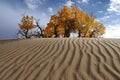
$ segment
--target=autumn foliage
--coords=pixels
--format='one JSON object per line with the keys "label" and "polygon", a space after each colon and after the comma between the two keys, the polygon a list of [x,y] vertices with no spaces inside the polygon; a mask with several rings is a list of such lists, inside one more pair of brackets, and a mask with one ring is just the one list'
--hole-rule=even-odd
{"label": "autumn foliage", "polygon": [[44,31],[39,25],[37,21],[35,26],[33,23],[33,17],[25,16],[22,18],[21,24],[19,24],[20,29],[24,30],[25,36],[27,39],[28,31],[31,29],[37,27],[39,28],[41,33],[39,33],[39,37],[43,37],[47,38],[54,37],[70,37],[70,34],[71,32],[79,34],[78,35],[78,37],[92,38],[93,37],[99,37],[105,33],[105,29],[104,25],[95,20],[95,19],[91,14],[90,16],[85,13],[77,8],[76,5],[72,5],[72,7],[70,8],[66,6],[65,6],[59,11],[58,12],[56,15],[52,15],[50,19],[50,21],[47,25],[47,26]]}
{"label": "autumn foliage", "polygon": [[56,37],[62,36],[65,37],[70,37],[70,33],[73,32],[79,33],[78,34],[79,36],[77,37],[98,37],[104,34],[105,33],[105,29],[104,25],[103,25],[97,21],[96,21],[94,17],[88,15],[82,11],[78,9],[74,4],[71,8],[70,8],[66,6],[64,6],[60,11],[59,10],[57,15],[52,15],[49,23],[48,23],[44,33],[45,37],[52,37],[54,35]]}
{"label": "autumn foliage", "polygon": [[22,18],[21,24],[19,25],[21,29],[23,29],[27,30],[31,29],[35,27],[33,23],[33,17],[25,16]]}
{"label": "autumn foliage", "polygon": [[31,16],[30,18],[27,14],[27,16],[24,16],[22,19],[20,24],[19,25],[19,26],[21,30],[19,30],[19,33],[23,35],[21,36],[25,36],[27,38],[31,37],[29,36],[28,35],[28,31],[33,28],[35,28],[35,25],[33,23],[33,17]]}

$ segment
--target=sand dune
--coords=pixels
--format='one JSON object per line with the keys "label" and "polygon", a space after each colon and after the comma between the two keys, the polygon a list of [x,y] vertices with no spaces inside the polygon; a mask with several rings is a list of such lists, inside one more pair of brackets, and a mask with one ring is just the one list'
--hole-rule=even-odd
{"label": "sand dune", "polygon": [[56,38],[52,39],[37,39],[23,40],[5,41],[0,41],[0,80],[120,80],[120,39],[91,39],[73,38]]}

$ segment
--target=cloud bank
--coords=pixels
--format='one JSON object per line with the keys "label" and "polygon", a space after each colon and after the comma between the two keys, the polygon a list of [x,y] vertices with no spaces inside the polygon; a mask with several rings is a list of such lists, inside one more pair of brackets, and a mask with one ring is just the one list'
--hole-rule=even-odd
{"label": "cloud bank", "polygon": [[[36,11],[25,9],[18,8],[20,9],[16,8],[18,9],[13,9],[12,6],[2,3],[0,3],[0,5],[3,7],[0,7],[0,11],[3,11],[1,12],[0,13],[0,25],[1,23],[0,28],[0,37],[3,38],[15,38],[18,36],[16,35],[19,28],[18,24],[20,23],[23,16],[23,13],[25,13],[25,14],[30,16],[34,16],[34,18],[39,19],[41,20],[39,22],[42,27],[45,27],[49,20],[49,16],[46,12],[40,11]],[[49,13],[52,13],[52,8],[50,8],[49,11]]]}
{"label": "cloud bank", "polygon": [[77,3],[88,3],[90,1],[88,0],[77,0]]}
{"label": "cloud bank", "polygon": [[113,12],[119,15],[120,15],[120,0],[110,0],[109,8],[107,9],[109,12]]}
{"label": "cloud bank", "polygon": [[4,7],[0,7],[0,12],[1,10],[0,15],[0,37],[4,37],[11,38],[15,37],[16,31],[17,33],[17,28],[20,16],[20,11],[17,11],[12,8],[10,7],[12,6],[9,6],[3,3],[4,4],[0,4],[0,5]]}
{"label": "cloud bank", "polygon": [[70,0],[66,1],[65,5],[69,7],[73,6],[71,5],[74,4],[74,2]]}
{"label": "cloud bank", "polygon": [[24,0],[24,1],[28,7],[30,9],[34,10],[38,8],[41,3],[42,5],[43,0]]}
{"label": "cloud bank", "polygon": [[118,25],[108,25],[108,27],[106,27],[106,32],[104,36],[106,38],[120,38],[120,24],[116,24]]}

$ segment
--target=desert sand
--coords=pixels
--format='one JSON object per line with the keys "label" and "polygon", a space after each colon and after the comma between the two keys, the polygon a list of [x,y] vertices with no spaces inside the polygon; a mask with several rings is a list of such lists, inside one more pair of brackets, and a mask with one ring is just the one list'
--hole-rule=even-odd
{"label": "desert sand", "polygon": [[0,80],[120,80],[120,39],[109,39],[97,38],[99,39],[91,38],[92,39],[86,38],[53,38],[49,39],[45,38],[46,39],[36,39],[16,40],[0,40]]}

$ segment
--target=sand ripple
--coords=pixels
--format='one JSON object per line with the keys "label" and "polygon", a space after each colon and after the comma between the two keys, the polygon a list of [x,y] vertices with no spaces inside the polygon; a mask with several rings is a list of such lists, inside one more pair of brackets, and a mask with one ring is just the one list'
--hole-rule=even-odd
{"label": "sand ripple", "polygon": [[120,80],[120,40],[118,39],[96,39],[68,38],[55,38],[53,39],[37,39],[25,40],[5,41],[0,42],[0,80]]}

